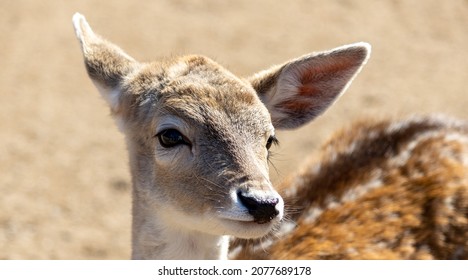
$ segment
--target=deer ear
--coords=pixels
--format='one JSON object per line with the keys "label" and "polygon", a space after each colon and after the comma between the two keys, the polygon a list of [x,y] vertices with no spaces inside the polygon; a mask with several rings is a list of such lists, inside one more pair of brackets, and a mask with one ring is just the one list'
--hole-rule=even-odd
{"label": "deer ear", "polygon": [[346,89],[368,59],[371,48],[368,43],[359,43],[345,46],[325,52],[310,54],[290,61],[284,64],[261,72],[248,79],[270,112],[273,124],[277,129],[290,129],[299,127],[323,113]]}
{"label": "deer ear", "polygon": [[111,43],[103,39],[98,35],[94,33],[83,15],[76,13],[73,17],[73,23],[77,37],[81,45],[85,64],[88,74],[100,92],[111,108],[112,112],[118,111],[120,97],[121,95],[120,86],[122,81],[131,71],[137,67],[138,63],[118,47]]}

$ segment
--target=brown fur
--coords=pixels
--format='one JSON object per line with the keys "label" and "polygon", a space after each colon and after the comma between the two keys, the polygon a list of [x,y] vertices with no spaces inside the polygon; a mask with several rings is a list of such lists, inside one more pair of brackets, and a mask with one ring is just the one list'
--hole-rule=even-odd
{"label": "brown fur", "polygon": [[437,116],[411,118],[400,121],[360,122],[339,132],[323,147],[321,156],[305,165],[299,173],[282,184],[287,209],[291,209],[290,220],[285,222],[288,226],[267,238],[254,241],[236,241],[232,246],[233,256],[239,259],[468,259],[468,123]]}

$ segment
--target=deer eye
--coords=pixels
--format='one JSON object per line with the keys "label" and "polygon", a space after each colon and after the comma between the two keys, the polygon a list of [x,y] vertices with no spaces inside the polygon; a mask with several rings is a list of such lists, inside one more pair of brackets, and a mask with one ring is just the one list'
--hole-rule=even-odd
{"label": "deer eye", "polygon": [[157,134],[157,136],[162,147],[166,148],[170,148],[174,147],[178,145],[186,145],[191,146],[190,142],[186,139],[186,137],[181,134],[178,130],[174,129],[166,129]]}
{"label": "deer eye", "polygon": [[279,142],[277,138],[273,135],[269,137],[267,141],[266,146],[266,147],[268,151],[271,147],[273,143],[274,144],[277,145]]}

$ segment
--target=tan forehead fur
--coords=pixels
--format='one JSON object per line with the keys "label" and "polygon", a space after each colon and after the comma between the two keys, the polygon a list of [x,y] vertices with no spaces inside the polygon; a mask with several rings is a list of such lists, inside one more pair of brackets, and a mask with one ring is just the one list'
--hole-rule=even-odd
{"label": "tan forehead fur", "polygon": [[[127,76],[121,87],[122,93],[122,103],[113,114],[120,115],[129,121],[133,120],[140,124],[151,115],[168,113],[199,123],[204,123],[214,114],[222,114],[235,121],[259,118],[268,123],[263,125],[266,129],[270,122],[269,114],[261,102],[252,86],[248,82],[238,78],[227,70],[212,60],[203,56],[193,55],[176,58],[172,58],[157,62],[142,64],[131,74]],[[153,114],[148,114],[149,110],[154,110]]]}

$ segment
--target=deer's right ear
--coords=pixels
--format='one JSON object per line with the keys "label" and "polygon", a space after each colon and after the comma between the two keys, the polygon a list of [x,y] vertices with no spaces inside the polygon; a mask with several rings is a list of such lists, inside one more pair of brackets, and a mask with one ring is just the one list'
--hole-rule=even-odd
{"label": "deer's right ear", "polygon": [[98,89],[101,94],[108,103],[114,113],[118,111],[120,97],[121,95],[120,86],[123,79],[137,67],[138,63],[117,46],[103,39],[98,35],[94,33],[83,15],[76,13],[73,17],[73,23],[77,37],[81,45],[85,63],[88,74]]}
{"label": "deer's right ear", "polygon": [[366,43],[356,43],[324,52],[310,54],[290,61],[286,63],[261,72],[253,76],[249,80],[270,113],[273,124],[277,129],[290,129],[299,127],[323,113],[346,89],[368,59],[370,51],[370,45]]}

